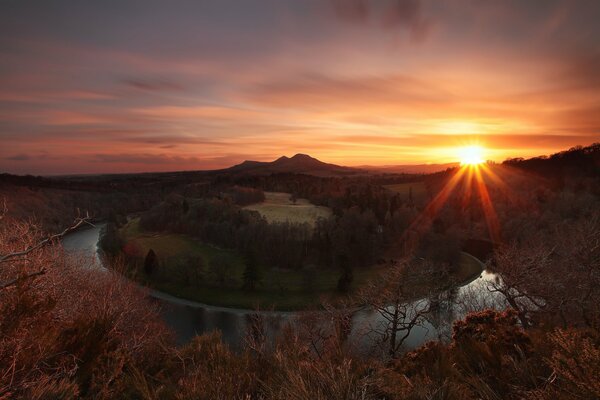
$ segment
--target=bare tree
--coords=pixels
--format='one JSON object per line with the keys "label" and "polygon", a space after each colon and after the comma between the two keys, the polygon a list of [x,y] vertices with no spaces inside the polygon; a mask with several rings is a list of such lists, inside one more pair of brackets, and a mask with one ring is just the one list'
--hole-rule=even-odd
{"label": "bare tree", "polygon": [[[86,216],[77,218],[71,226],[56,234],[51,235],[28,246],[25,249],[9,252],[5,254],[0,254],[0,264],[7,263],[25,262],[29,261],[28,256],[32,253],[45,247],[56,243],[67,234],[77,229],[81,226],[85,224],[93,226],[90,221],[91,217],[86,212]],[[15,278],[9,280],[0,284],[0,290],[7,288],[16,284],[21,281],[45,274],[45,267],[42,268],[35,271],[22,274]],[[4,203],[3,209],[0,213],[0,220],[2,220],[6,214],[6,204]]]}
{"label": "bare tree", "polygon": [[491,262],[499,274],[498,278],[490,283],[490,292],[502,295],[509,306],[516,311],[522,326],[527,327],[532,325],[531,312],[544,309],[547,305],[546,299],[549,294],[549,287],[546,281],[546,275],[549,271],[553,249],[542,243],[532,244],[523,247],[514,243],[496,251]]}
{"label": "bare tree", "polygon": [[349,300],[340,300],[335,306],[325,301],[321,305],[324,310],[312,311],[305,311],[297,315],[292,321],[295,334],[298,335],[298,339],[303,343],[321,360],[332,354],[342,354],[357,348],[356,343],[351,343],[350,336],[352,329],[354,315],[358,311],[354,304]]}
{"label": "bare tree", "polygon": [[582,325],[596,329],[600,329],[600,317],[597,304],[600,300],[600,217],[597,213],[587,218],[561,224],[542,241],[530,241],[522,244],[514,243],[497,250],[492,261],[492,268],[498,272],[500,278],[490,284],[492,292],[500,294],[517,313],[521,323],[526,328],[543,320],[562,325],[563,327]]}
{"label": "bare tree", "polygon": [[[555,305],[561,318],[563,326],[572,325],[584,325],[589,328],[600,330],[600,311],[598,307],[600,300],[600,213],[596,213],[564,229],[564,233],[556,243],[559,262],[555,264],[551,280],[561,283],[553,292],[552,300],[561,299],[560,303]],[[555,296],[558,292],[562,296]]]}
{"label": "bare tree", "polygon": [[431,266],[426,262],[411,263],[406,260],[388,267],[384,275],[368,284],[359,294],[360,301],[369,308],[375,311],[378,317],[376,322],[370,324],[368,334],[374,335],[380,345],[387,350],[387,354],[392,358],[397,357],[404,343],[414,328],[423,325],[430,310],[430,302],[417,295],[422,291],[423,282],[421,273],[412,273],[418,268],[425,272]]}
{"label": "bare tree", "polygon": [[[164,350],[171,335],[160,320],[156,305],[147,299],[147,293],[136,285],[109,269],[85,268],[85,258],[68,256],[56,242],[69,231],[87,222],[86,216],[66,230],[42,240],[39,229],[28,221],[21,221],[5,218],[0,224],[0,253],[5,261],[0,266],[0,280],[6,289],[0,292],[0,398],[39,398],[35,393],[53,393],[53,382],[65,380],[64,392],[74,394],[57,397],[72,398],[82,396],[76,384],[93,375],[89,397],[116,398],[130,380],[125,380],[122,366],[126,364],[128,368],[141,370],[154,356]],[[36,271],[44,271],[43,277],[32,279]],[[9,282],[14,276],[18,277],[14,283]]]}
{"label": "bare tree", "polygon": [[264,314],[261,314],[259,309],[257,312],[248,314],[245,316],[246,320],[246,329],[244,339],[245,347],[261,357],[266,350],[267,342],[267,328]]}

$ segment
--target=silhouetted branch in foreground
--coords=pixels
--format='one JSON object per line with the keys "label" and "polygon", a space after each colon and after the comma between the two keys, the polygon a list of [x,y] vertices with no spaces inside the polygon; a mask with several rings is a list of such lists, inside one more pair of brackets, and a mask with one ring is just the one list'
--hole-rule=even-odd
{"label": "silhouetted branch in foreground", "polygon": [[[16,262],[21,261],[27,261],[27,255],[48,245],[49,245],[62,238],[67,234],[77,229],[81,226],[85,224],[92,226],[90,214],[87,212],[85,217],[77,218],[72,225],[61,232],[50,236],[23,250],[0,255],[0,263]],[[0,290],[10,287],[28,279],[45,274],[47,269],[41,268],[40,270],[22,275],[3,283],[0,283]],[[0,215],[5,215],[2,212]]]}
{"label": "silhouetted branch in foreground", "polygon": [[26,275],[15,278],[7,282],[0,284],[0,290],[4,289],[17,284],[18,283],[31,278],[45,274],[46,272],[45,268],[42,269],[36,272],[27,274]]}
{"label": "silhouetted branch in foreground", "polygon": [[22,257],[34,251],[42,248],[47,245],[51,244],[55,241],[63,237],[70,232],[74,231],[84,224],[87,224],[91,226],[95,226],[90,222],[91,218],[88,213],[85,217],[76,219],[74,224],[61,232],[57,234],[52,235],[45,239],[32,246],[31,246],[24,250],[6,254],[4,255],[0,255],[0,263],[14,261],[18,261],[23,259],[17,257]]}
{"label": "silhouetted branch in foreground", "polygon": [[2,207],[0,211],[0,220],[2,220],[7,213],[8,211],[6,202],[6,198],[3,198],[2,205]]}

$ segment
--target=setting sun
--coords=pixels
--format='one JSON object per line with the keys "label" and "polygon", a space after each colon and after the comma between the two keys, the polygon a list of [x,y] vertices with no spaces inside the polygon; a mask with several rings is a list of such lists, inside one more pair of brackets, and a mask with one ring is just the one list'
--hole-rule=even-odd
{"label": "setting sun", "polygon": [[484,150],[481,146],[477,145],[467,146],[459,149],[459,157],[461,165],[475,165],[483,163],[485,161],[483,156],[484,154]]}

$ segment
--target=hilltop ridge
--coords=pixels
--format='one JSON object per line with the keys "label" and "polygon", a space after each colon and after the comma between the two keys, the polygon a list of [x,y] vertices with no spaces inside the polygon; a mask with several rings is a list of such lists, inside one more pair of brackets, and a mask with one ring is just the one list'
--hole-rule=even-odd
{"label": "hilltop ridge", "polygon": [[269,162],[246,160],[239,164],[217,171],[222,172],[260,174],[283,173],[301,173],[313,175],[353,175],[367,172],[359,168],[346,167],[323,162],[307,154],[298,153],[291,157],[282,156],[273,161]]}

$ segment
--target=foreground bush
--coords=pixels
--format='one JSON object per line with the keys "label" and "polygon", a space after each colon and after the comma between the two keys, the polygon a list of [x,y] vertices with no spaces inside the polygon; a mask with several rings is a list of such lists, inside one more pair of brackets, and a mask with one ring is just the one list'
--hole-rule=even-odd
{"label": "foreground bush", "polygon": [[[148,373],[159,371],[171,335],[158,318],[157,310],[146,299],[145,294],[132,284],[114,274],[92,268],[91,260],[67,258],[56,241],[20,256],[11,258],[0,264],[0,283],[13,282],[0,291],[0,398],[72,398],[76,397],[113,398],[128,392],[130,375],[137,369],[142,369]],[[10,226],[0,225],[0,255],[7,255],[31,248],[43,238],[33,224],[11,222]]]}
{"label": "foreground bush", "polygon": [[[175,347],[171,336],[144,292],[115,274],[90,268],[87,261],[66,258],[57,242],[0,265],[0,283],[15,282],[0,290],[0,399],[199,399],[553,399],[600,399],[600,340],[596,330],[581,328],[557,329],[551,326],[524,329],[515,311],[496,312],[490,310],[471,314],[455,324],[451,343],[430,343],[390,361],[356,356],[355,345],[348,341],[343,328],[324,337],[317,320],[307,319],[300,324],[285,327],[274,343],[266,343],[258,325],[246,349],[235,352],[228,348],[217,333],[199,336],[183,347]],[[0,227],[0,256],[30,247],[42,238],[29,223]]]}

